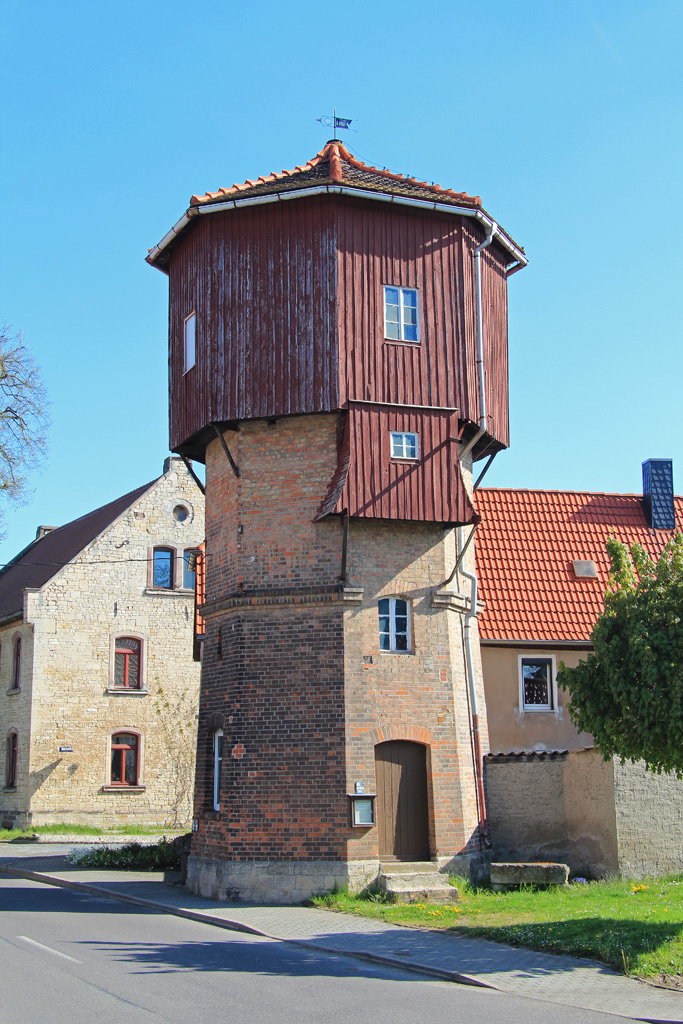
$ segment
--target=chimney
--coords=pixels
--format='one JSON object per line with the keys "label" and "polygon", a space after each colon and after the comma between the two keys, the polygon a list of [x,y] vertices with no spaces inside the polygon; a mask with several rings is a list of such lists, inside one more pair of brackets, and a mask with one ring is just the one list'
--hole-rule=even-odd
{"label": "chimney", "polygon": [[676,525],[675,517],[672,460],[668,459],[649,459],[642,463],[643,483],[643,502],[646,518],[649,526],[654,529],[674,530]]}
{"label": "chimney", "polygon": [[41,525],[36,529],[36,540],[38,540],[57,529],[53,526]]}

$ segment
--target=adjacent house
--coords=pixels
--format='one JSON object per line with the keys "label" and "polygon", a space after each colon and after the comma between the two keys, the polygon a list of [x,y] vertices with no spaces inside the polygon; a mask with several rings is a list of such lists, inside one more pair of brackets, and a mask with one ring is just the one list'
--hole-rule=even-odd
{"label": "adjacent house", "polygon": [[683,527],[683,498],[674,497],[671,461],[654,459],[643,464],[644,491],[642,495],[482,488],[476,492],[476,506],[483,519],[477,534],[476,564],[485,608],[479,623],[491,753],[485,759],[489,827],[497,860],[559,859],[568,862],[577,874],[598,876],[617,871],[632,876],[683,870],[683,785],[668,775],[657,776],[632,763],[605,762],[588,734],[577,732],[566,710],[567,694],[557,685],[556,674],[560,660],[572,666],[592,651],[590,633],[601,612],[610,569],[605,545],[610,535],[630,545],[637,541],[656,559],[675,532]]}
{"label": "adjacent house", "polygon": [[204,501],[202,492],[180,457],[166,459],[162,476],[60,528],[40,527],[34,540],[0,572],[0,729],[6,752],[0,803],[0,824],[5,827],[71,822],[97,825],[170,823],[180,825],[189,821],[193,782],[200,666],[191,658],[194,623],[194,553],[204,537]]}

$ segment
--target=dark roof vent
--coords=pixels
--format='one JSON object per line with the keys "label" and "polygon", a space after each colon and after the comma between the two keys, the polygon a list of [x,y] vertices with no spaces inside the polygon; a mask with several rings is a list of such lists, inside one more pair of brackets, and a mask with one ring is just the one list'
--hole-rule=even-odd
{"label": "dark roof vent", "polygon": [[675,529],[676,524],[675,517],[672,460],[662,459],[649,459],[642,463],[643,481],[643,499],[644,509],[648,523],[651,528],[671,530]]}

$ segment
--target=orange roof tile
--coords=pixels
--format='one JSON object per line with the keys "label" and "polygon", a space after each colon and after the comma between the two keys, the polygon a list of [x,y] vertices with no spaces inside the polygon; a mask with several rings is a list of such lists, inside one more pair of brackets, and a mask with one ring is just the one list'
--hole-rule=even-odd
{"label": "orange roof tile", "polygon": [[[654,530],[647,526],[640,495],[482,488],[476,492],[476,509],[483,519],[476,536],[476,563],[485,610],[479,620],[481,640],[518,640],[530,642],[587,642],[597,617],[602,612],[610,565],[605,546],[610,535],[628,544],[638,542],[656,559],[674,531]],[[595,561],[598,578],[575,578],[573,566],[573,559]],[[683,497],[675,498],[677,529],[683,529]]]}
{"label": "orange roof tile", "polygon": [[407,194],[417,198],[436,199],[481,208],[481,198],[454,191],[365,164],[353,156],[340,141],[330,141],[308,162],[293,169],[277,172],[212,192],[191,196],[190,205],[195,206],[249,196],[305,187],[312,187],[323,180],[341,182],[363,188]]}

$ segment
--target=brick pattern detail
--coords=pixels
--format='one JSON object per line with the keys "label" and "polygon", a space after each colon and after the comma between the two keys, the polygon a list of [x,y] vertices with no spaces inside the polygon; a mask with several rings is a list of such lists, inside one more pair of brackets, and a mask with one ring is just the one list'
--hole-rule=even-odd
{"label": "brick pattern detail", "polygon": [[[241,473],[235,477],[217,439],[207,449],[207,584],[195,804],[198,827],[191,846],[198,879],[205,865],[223,862],[377,862],[377,828],[351,829],[348,796],[359,779],[371,793],[375,785],[375,745],[389,739],[407,739],[427,746],[431,854],[440,861],[479,850],[461,614],[431,603],[431,595],[448,574],[455,558],[455,532],[438,524],[351,520],[346,585],[359,591],[356,603],[341,601],[341,524],[337,518],[313,521],[337,464],[336,416],[318,415],[244,423],[225,437]],[[377,600],[389,595],[406,597],[412,609],[413,651],[405,655],[380,652]],[[213,728],[224,722],[220,811],[213,811]],[[486,729],[480,661],[475,629],[475,658],[483,735]]]}

